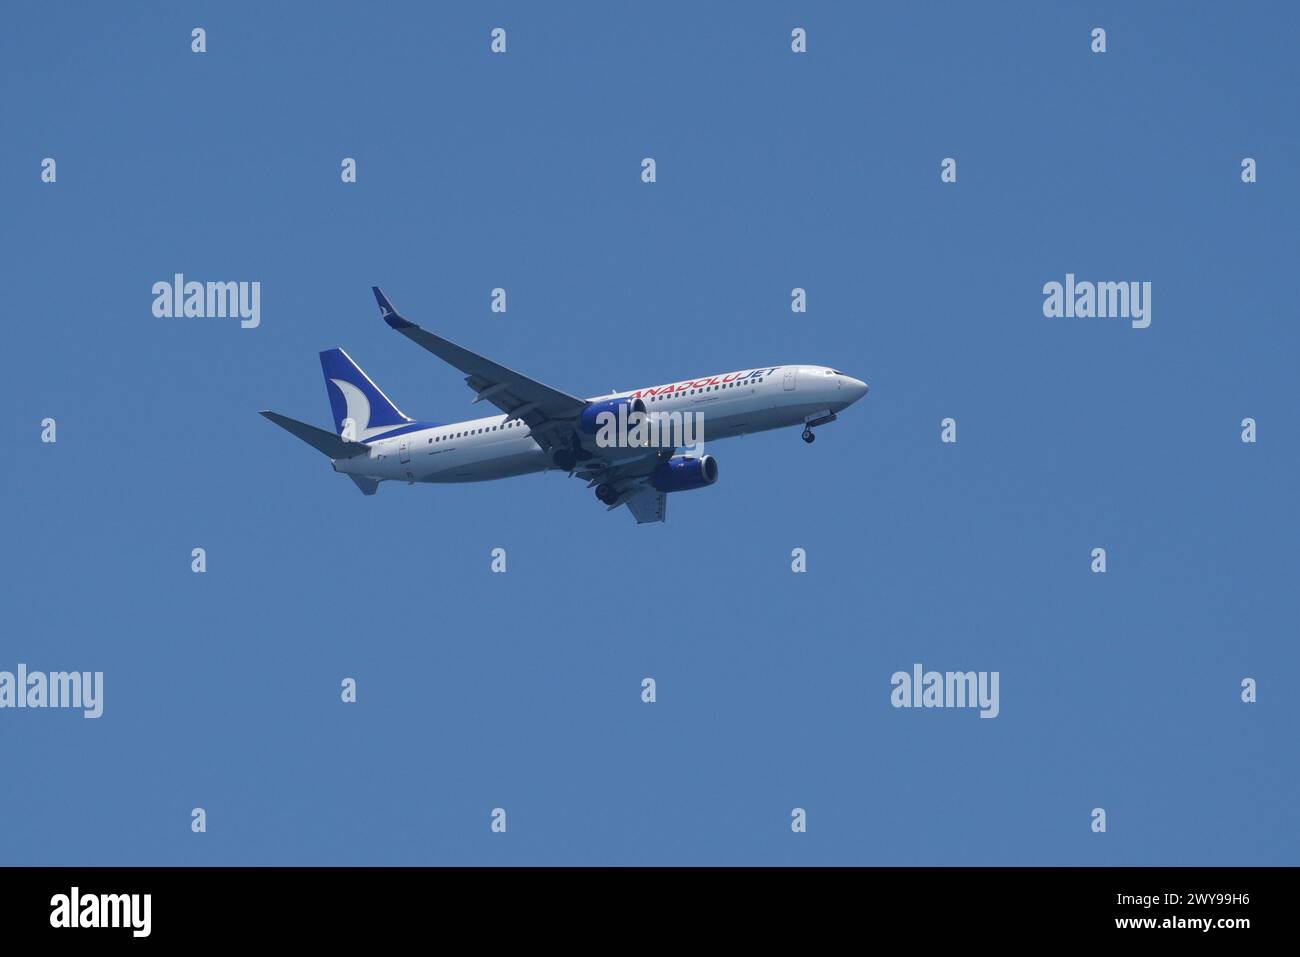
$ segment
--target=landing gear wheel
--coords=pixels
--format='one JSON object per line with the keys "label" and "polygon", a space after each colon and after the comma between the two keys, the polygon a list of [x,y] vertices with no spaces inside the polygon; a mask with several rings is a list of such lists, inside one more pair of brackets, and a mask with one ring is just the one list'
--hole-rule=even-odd
{"label": "landing gear wheel", "polygon": [[810,444],[815,441],[816,436],[811,429],[805,428],[802,434],[802,437],[805,442]]}
{"label": "landing gear wheel", "polygon": [[577,456],[571,450],[563,449],[553,454],[553,462],[557,468],[567,471],[571,471],[576,467],[577,461]]}

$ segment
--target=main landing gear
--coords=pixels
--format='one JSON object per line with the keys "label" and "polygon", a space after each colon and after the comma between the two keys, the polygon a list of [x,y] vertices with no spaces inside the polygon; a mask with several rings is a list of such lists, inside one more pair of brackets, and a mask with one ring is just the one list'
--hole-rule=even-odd
{"label": "main landing gear", "polygon": [[802,438],[804,442],[810,444],[814,442],[816,437],[812,430],[806,427],[802,433]]}
{"label": "main landing gear", "polygon": [[573,448],[559,448],[552,454],[552,462],[556,467],[565,471],[572,472],[580,462],[588,461],[593,457],[592,453],[584,449],[580,445]]}

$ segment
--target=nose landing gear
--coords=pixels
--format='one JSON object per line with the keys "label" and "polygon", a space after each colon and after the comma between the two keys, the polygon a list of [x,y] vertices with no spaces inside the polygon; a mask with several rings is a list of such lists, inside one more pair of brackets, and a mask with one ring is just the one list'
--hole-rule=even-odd
{"label": "nose landing gear", "polygon": [[805,427],[802,433],[802,437],[805,442],[810,444],[815,441],[815,436],[812,430],[814,427],[829,424],[837,419],[837,415],[827,408],[821,412],[807,416],[805,420]]}

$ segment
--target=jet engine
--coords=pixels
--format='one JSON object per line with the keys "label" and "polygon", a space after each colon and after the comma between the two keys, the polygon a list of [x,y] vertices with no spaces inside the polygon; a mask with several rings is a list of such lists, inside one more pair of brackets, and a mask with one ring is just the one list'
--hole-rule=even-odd
{"label": "jet engine", "polygon": [[677,455],[659,465],[651,474],[652,485],[660,492],[675,492],[693,490],[714,484],[718,478],[718,466],[715,458],[707,454],[698,458],[684,455]]}
{"label": "jet engine", "polygon": [[579,421],[581,430],[589,435],[595,435],[600,429],[598,418],[601,414],[607,412],[613,414],[617,423],[620,407],[626,407],[628,417],[634,412],[646,413],[646,405],[642,399],[623,397],[590,403],[580,416]]}

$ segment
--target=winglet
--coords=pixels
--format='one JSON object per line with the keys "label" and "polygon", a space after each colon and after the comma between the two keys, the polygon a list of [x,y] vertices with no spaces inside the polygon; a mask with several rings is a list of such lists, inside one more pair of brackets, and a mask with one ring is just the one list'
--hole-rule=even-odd
{"label": "winglet", "polygon": [[411,328],[415,325],[406,320],[398,314],[389,300],[379,287],[373,285],[372,290],[381,311],[381,316],[388,325],[395,329]]}

